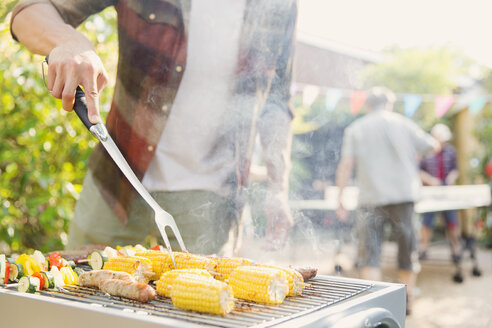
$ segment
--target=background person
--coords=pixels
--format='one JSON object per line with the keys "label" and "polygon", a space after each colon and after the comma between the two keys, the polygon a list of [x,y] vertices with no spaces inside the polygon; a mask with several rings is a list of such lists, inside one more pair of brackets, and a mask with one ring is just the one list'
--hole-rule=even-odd
{"label": "background person", "polygon": [[412,121],[399,114],[393,112],[394,93],[383,87],[375,87],[369,90],[366,102],[367,114],[349,125],[344,132],[341,160],[337,169],[336,182],[339,189],[339,207],[336,213],[341,220],[346,220],[348,214],[341,201],[344,188],[352,175],[354,168],[359,189],[359,206],[357,218],[357,232],[359,247],[360,278],[372,280],[382,280],[380,264],[381,250],[384,236],[384,223],[389,222],[398,245],[398,274],[400,281],[407,285],[407,313],[410,312],[412,294],[418,271],[414,222],[414,203],[419,196],[420,182],[417,157],[429,151],[439,149],[439,144],[433,137],[427,134]]}
{"label": "background person", "polygon": [[[423,184],[429,186],[455,185],[457,179],[459,175],[457,167],[456,151],[454,147],[448,143],[452,136],[450,129],[445,124],[436,124],[431,130],[431,135],[435,137],[439,142],[441,146],[440,152],[424,158],[420,164],[420,174]],[[459,237],[459,233],[457,212],[454,210],[440,212],[444,218],[448,232],[448,237],[450,242],[453,262],[458,264],[461,259],[461,247]],[[422,214],[422,225],[420,235],[420,251],[419,258],[424,260],[427,256],[427,251],[432,235],[433,223],[436,212],[430,212]]]}
{"label": "background person", "polygon": [[[87,18],[109,6],[114,6],[118,16],[119,55],[117,76],[112,105],[106,123],[108,130],[135,173],[159,204],[173,215],[189,251],[207,254],[214,253],[230,254],[237,241],[255,134],[260,133],[269,178],[266,207],[268,222],[266,236],[270,243],[284,241],[293,223],[287,201],[292,115],[289,105],[294,35],[297,11],[296,1],[226,0],[195,1],[77,0],[24,0],[13,9],[11,25],[13,35],[32,52],[50,56],[48,88],[54,97],[62,99],[63,109],[72,110],[77,84],[85,90],[90,121],[95,123],[99,120],[98,97],[108,80],[106,72],[90,41],[74,28]],[[160,238],[151,209],[135,191],[102,147],[98,144],[89,161],[89,168],[70,228],[68,248],[89,243],[119,245],[140,243],[149,235]]]}

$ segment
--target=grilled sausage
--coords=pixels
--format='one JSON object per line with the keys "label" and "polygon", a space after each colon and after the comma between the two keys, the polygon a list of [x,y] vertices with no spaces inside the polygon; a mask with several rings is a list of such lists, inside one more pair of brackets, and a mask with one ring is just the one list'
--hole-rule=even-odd
{"label": "grilled sausage", "polygon": [[307,267],[299,267],[291,266],[291,268],[299,272],[303,277],[304,281],[314,278],[317,274],[318,269],[317,268]]}
{"label": "grilled sausage", "polygon": [[92,287],[99,287],[100,281],[107,279],[116,279],[126,281],[135,282],[135,279],[128,273],[124,272],[120,272],[108,270],[94,270],[82,273],[79,277],[79,286]]}
{"label": "grilled sausage", "polygon": [[118,296],[127,298],[142,302],[148,302],[155,298],[156,293],[154,289],[150,286],[146,284],[142,283],[121,280],[115,279],[107,279],[102,281],[99,285],[100,290],[112,296]]}

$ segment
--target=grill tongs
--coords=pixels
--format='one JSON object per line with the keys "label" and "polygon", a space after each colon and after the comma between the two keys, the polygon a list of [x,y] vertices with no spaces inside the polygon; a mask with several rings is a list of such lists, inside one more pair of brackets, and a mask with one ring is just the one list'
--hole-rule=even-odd
{"label": "grill tongs", "polygon": [[[169,240],[165,230],[166,226],[171,228],[177,240],[182,251],[186,251],[184,243],[174,219],[170,214],[161,208],[159,204],[155,201],[138,179],[112,139],[103,123],[92,124],[89,119],[86,100],[84,91],[78,86],[76,91],[74,107],[75,112],[86,127],[101,143],[122,172],[128,180],[154,211],[155,217],[155,221],[164,241],[175,268],[176,265]],[[48,57],[46,57],[46,63],[48,63]]]}

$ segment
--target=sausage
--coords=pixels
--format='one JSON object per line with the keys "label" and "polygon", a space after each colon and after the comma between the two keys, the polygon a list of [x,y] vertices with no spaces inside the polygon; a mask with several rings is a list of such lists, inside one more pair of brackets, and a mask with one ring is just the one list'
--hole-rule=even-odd
{"label": "sausage", "polygon": [[297,267],[291,266],[291,268],[299,272],[303,277],[304,281],[314,278],[317,274],[318,269],[317,268],[309,267]]}
{"label": "sausage", "polygon": [[104,279],[99,285],[99,289],[104,292],[112,296],[118,296],[127,298],[142,302],[148,302],[155,298],[156,294],[155,290],[150,286],[146,284],[142,283],[122,280],[114,279]]}
{"label": "sausage", "polygon": [[116,279],[126,281],[135,282],[135,278],[128,273],[124,272],[120,272],[108,270],[94,270],[82,273],[79,277],[79,283],[78,281],[79,286],[92,287],[99,287],[100,281],[107,279]]}

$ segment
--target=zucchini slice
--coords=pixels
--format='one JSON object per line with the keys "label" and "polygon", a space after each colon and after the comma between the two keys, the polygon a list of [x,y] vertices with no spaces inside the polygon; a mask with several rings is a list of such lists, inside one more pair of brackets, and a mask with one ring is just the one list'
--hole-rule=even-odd
{"label": "zucchini slice", "polygon": [[29,276],[23,276],[19,281],[18,286],[18,290],[19,292],[28,293],[33,293],[37,291],[39,291],[40,285],[40,280],[37,278]]}
{"label": "zucchini slice", "polygon": [[108,257],[101,251],[93,251],[89,256],[89,263],[93,270],[99,270],[103,269],[104,264],[108,259]]}
{"label": "zucchini slice", "polygon": [[22,265],[19,264],[14,262],[10,262],[10,266],[9,281],[16,281],[21,278],[24,274]]}
{"label": "zucchini slice", "polygon": [[79,267],[76,267],[73,269],[75,273],[79,276],[83,273],[84,273],[84,270],[83,269]]}
{"label": "zucchini slice", "polygon": [[39,272],[44,275],[45,283],[44,289],[51,289],[55,288],[54,276],[53,275],[51,272],[43,271]]}

